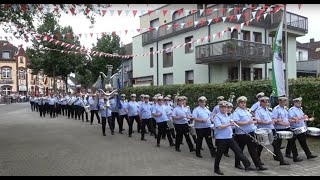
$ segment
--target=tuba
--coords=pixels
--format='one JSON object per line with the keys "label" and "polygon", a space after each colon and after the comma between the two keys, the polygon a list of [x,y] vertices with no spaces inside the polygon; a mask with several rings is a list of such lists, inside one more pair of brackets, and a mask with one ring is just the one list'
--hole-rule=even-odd
{"label": "tuba", "polygon": [[105,104],[103,108],[104,111],[106,108],[106,107],[110,107],[109,99],[111,95],[112,96],[116,91],[117,93],[117,90],[113,90],[111,93],[107,93],[105,92],[101,89],[98,90],[100,91],[104,94]]}

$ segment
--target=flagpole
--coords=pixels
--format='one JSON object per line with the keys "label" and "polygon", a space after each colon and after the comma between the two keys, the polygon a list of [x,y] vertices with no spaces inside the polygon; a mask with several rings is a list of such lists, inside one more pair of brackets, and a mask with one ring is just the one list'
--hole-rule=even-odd
{"label": "flagpole", "polygon": [[[287,4],[284,4],[284,15],[285,31],[285,71],[286,69],[285,74],[286,72],[285,77],[286,94],[286,97],[288,97],[289,100],[289,85],[288,78],[289,73],[288,64],[288,44],[287,27],[287,9],[286,11]],[[289,101],[288,99],[287,103],[287,107],[289,107]]]}

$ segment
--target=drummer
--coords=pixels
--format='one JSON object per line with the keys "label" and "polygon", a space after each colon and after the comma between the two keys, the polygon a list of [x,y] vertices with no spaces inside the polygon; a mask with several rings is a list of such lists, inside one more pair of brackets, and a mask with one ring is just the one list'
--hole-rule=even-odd
{"label": "drummer", "polygon": [[255,111],[260,107],[260,101],[259,101],[261,97],[265,96],[266,95],[262,92],[261,92],[257,94],[256,97],[258,100],[256,103],[254,103],[250,109],[253,116],[255,115]]}
{"label": "drummer", "polygon": [[[287,97],[278,97],[278,102],[279,104],[275,107],[274,108],[272,112],[272,118],[275,123],[275,125],[274,125],[277,132],[282,131],[287,131],[291,132],[290,128],[290,124],[288,120],[288,114],[289,114],[286,108],[285,107],[287,99]],[[297,156],[294,156],[293,159],[294,162],[299,162],[303,160]],[[282,141],[282,140],[280,137],[276,143],[278,143],[277,146],[281,147]],[[288,144],[292,143],[296,143],[292,139],[288,139]],[[279,160],[275,157],[274,158],[275,160]],[[297,155],[296,153],[295,155]]]}
{"label": "drummer", "polygon": [[[304,113],[301,108],[302,100],[302,98],[301,97],[293,99],[294,105],[294,106],[289,109],[289,119],[290,125],[293,130],[297,128],[306,127],[306,125],[305,121],[309,120],[308,119],[308,116],[304,114]],[[318,156],[312,154],[309,149],[306,142],[306,134],[304,133],[300,133],[302,134],[294,135],[294,137],[292,139],[293,142],[292,143],[288,143],[286,151],[286,157],[289,157],[290,159],[291,150],[293,154],[293,158],[299,157],[298,156],[298,152],[295,144],[295,140],[298,139],[300,145],[304,151],[308,159],[316,158]]]}
{"label": "drummer", "polygon": [[[276,132],[274,126],[274,122],[271,117],[271,113],[268,109],[269,103],[269,98],[264,96],[260,98],[260,106],[255,112],[255,118],[257,119],[258,127],[259,128],[264,128],[271,129],[274,137],[276,134]],[[279,144],[278,139],[274,139],[272,144],[274,151],[275,156],[276,154],[276,159],[280,161],[280,165],[290,165],[284,159],[282,154],[280,148]],[[263,146],[259,145],[257,147],[257,153],[261,163],[263,164],[260,159],[261,153],[263,149]]]}

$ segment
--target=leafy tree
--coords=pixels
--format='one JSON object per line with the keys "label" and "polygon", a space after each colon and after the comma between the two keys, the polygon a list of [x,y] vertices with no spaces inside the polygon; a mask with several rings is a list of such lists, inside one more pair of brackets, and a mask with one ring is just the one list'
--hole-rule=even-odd
{"label": "leafy tree", "polygon": [[[64,54],[59,51],[55,51],[51,50],[41,49],[41,47],[47,47],[52,49],[67,50],[59,45],[52,44],[51,42],[43,40],[44,38],[43,36],[40,41],[33,39],[32,41],[35,48],[31,48],[27,49],[27,53],[30,58],[30,63],[28,66],[32,71],[36,73],[42,70],[47,75],[54,78],[61,77],[67,83],[68,74],[72,73],[77,71],[77,67],[81,66],[84,62],[84,56],[77,54]],[[46,14],[42,23],[38,28],[37,31],[40,34],[50,33],[57,34],[55,33],[62,34],[67,34],[65,33],[73,34],[73,31],[71,27],[62,27],[59,25],[55,15],[51,14]],[[57,39],[67,43],[77,45],[81,45],[77,37],[71,38],[70,39],[66,37],[60,37]],[[56,88],[54,82],[54,91]]]}

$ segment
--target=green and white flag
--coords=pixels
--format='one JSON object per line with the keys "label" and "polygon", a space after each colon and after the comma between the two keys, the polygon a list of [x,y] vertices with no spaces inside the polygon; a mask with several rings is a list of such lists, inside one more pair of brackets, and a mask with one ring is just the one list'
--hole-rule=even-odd
{"label": "green and white flag", "polygon": [[276,33],[275,39],[273,47],[273,52],[272,71],[272,87],[273,85],[274,96],[277,97],[284,96],[285,94],[285,87],[284,72],[283,65],[282,46],[282,42],[283,20],[282,20],[279,25],[278,29]]}

